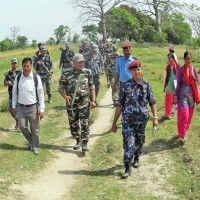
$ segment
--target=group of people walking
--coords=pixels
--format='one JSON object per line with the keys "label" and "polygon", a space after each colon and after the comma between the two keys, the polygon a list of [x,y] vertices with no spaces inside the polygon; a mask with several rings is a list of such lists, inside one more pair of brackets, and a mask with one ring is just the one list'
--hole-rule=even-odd
{"label": "group of people walking", "polygon": [[[89,151],[88,145],[89,137],[89,125],[90,109],[96,107],[97,103],[96,99],[98,95],[100,87],[100,76],[105,72],[106,74],[108,86],[112,88],[112,96],[114,104],[116,108],[112,126],[112,131],[117,133],[117,121],[122,113],[122,128],[124,155],[123,159],[125,167],[125,171],[121,178],[126,179],[131,175],[131,166],[136,168],[140,166],[139,160],[145,141],[145,134],[146,126],[150,116],[148,111],[147,104],[150,105],[153,118],[153,125],[155,128],[158,124],[158,120],[155,97],[151,87],[143,78],[142,73],[142,62],[135,57],[131,55],[131,44],[127,43],[122,44],[123,55],[119,55],[118,50],[107,46],[107,52],[106,56],[102,54],[102,43],[94,44],[90,46],[84,41],[77,53],[70,49],[70,44],[66,42],[65,49],[62,49],[59,66],[61,69],[61,75],[59,81],[58,91],[65,101],[66,105],[70,129],[72,136],[77,141],[73,149],[77,150],[81,148],[83,152]],[[16,121],[16,129],[18,126],[28,142],[28,148],[33,151],[36,155],[39,154],[39,138],[40,120],[43,119],[45,106],[44,99],[44,91],[43,86],[46,85],[46,90],[48,97],[48,102],[52,103],[51,82],[51,77],[53,73],[54,66],[50,55],[47,49],[43,44],[39,43],[38,46],[39,50],[35,53],[33,62],[31,58],[24,58],[22,61],[22,72],[17,67],[18,58],[13,58],[11,61],[12,70],[5,74],[4,86],[8,86],[9,98],[9,111]],[[193,114],[195,103],[199,103],[197,82],[199,81],[196,69],[191,63],[192,55],[188,52],[184,52],[184,64],[181,68],[174,51],[174,47],[170,47],[170,53],[167,55],[169,63],[166,68],[166,77],[164,86],[165,98],[165,114],[167,119],[171,119],[173,105],[177,103],[178,109],[178,115],[177,119],[178,135],[184,143],[187,138],[187,132],[189,128]],[[32,72],[34,66],[36,73]]]}

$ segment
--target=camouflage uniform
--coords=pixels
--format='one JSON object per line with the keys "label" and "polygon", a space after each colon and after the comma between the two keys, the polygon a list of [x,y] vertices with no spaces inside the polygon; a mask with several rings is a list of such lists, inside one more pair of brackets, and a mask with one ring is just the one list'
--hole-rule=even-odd
{"label": "camouflage uniform", "polygon": [[107,78],[107,83],[108,89],[111,85],[112,91],[112,97],[113,101],[119,100],[118,99],[118,95],[116,92],[115,94],[113,89],[114,80],[115,66],[116,60],[119,56],[117,54],[113,54],[109,56],[106,60],[104,64],[105,74],[106,72]]}
{"label": "camouflage uniform", "polygon": [[[37,73],[40,77],[43,85],[44,87],[44,82],[46,86],[46,90],[48,97],[49,102],[50,100],[52,95],[51,90],[51,74],[48,73],[47,68],[49,71],[49,72],[53,72],[53,65],[52,60],[49,54],[45,54],[45,55],[40,54],[36,59],[36,61],[34,64],[34,67]],[[38,61],[42,61],[44,65],[39,65],[37,62]],[[44,67],[45,65],[46,67],[47,69],[45,69],[45,67]]]}
{"label": "camouflage uniform", "polygon": [[94,83],[95,87],[95,88],[96,98],[97,96],[99,91],[100,85],[100,81],[101,67],[103,63],[103,59],[100,53],[98,51],[93,57],[90,52],[86,54],[85,55],[85,60],[86,60],[85,64],[85,68],[90,69],[92,73]]}
{"label": "camouflage uniform", "polygon": [[[7,82],[13,80],[12,81],[14,85],[15,77],[22,72],[20,71],[22,70],[17,69],[15,72],[12,70],[11,70],[6,73],[5,74],[4,85],[7,86],[8,86],[8,90],[9,96],[9,112],[13,111],[12,110],[12,90],[13,86],[10,86],[9,87]],[[11,77],[11,80],[10,79]]]}
{"label": "camouflage uniform", "polygon": [[62,71],[66,71],[65,70],[72,67],[72,65],[70,63],[72,60],[75,54],[72,50],[66,50],[66,49],[62,51],[60,61],[59,67],[62,67]]}
{"label": "camouflage uniform", "polygon": [[[80,119],[81,129],[81,137],[82,141],[88,142],[89,138],[89,122],[90,110],[89,106],[90,98],[90,90],[95,88],[94,84],[93,83],[93,78],[90,70],[84,68],[80,71],[76,71],[73,67],[72,69],[68,69],[64,72],[62,74],[59,83],[59,87],[65,90],[66,94],[71,97],[72,100],[70,105],[67,105],[67,110],[69,122],[71,133],[74,138],[78,140],[80,137],[80,132],[79,121]],[[76,87],[77,89],[76,95],[75,93]],[[75,99],[74,103],[73,104],[73,99]],[[74,98],[74,93],[76,96]],[[77,85],[78,82],[78,87]]]}
{"label": "camouflage uniform", "polygon": [[90,48],[89,47],[85,47],[85,48],[81,45],[79,49],[79,53],[84,55],[88,53],[89,51],[90,53]]}
{"label": "camouflage uniform", "polygon": [[130,79],[130,80],[122,84],[120,91],[120,97],[117,106],[121,106],[123,108],[122,113],[122,122],[123,126],[122,131],[123,137],[124,159],[124,163],[131,163],[133,156],[137,157],[141,156],[143,144],[145,143],[145,131],[147,122],[149,118],[149,113],[147,107],[147,102],[151,106],[156,103],[152,90],[149,84],[141,79],[141,82],[137,84],[134,79]]}

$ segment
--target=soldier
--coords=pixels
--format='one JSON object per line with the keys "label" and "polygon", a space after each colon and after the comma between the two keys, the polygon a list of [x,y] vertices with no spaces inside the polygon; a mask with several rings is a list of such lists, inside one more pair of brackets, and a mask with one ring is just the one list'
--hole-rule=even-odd
{"label": "soldier", "polygon": [[52,60],[49,54],[47,54],[47,48],[44,46],[42,46],[41,50],[41,54],[37,57],[36,58],[36,62],[34,63],[34,67],[37,73],[41,78],[43,86],[44,86],[44,82],[46,86],[46,90],[48,97],[48,103],[51,103],[51,99],[52,95],[51,90],[51,78],[53,71],[53,65]]}
{"label": "soldier", "polygon": [[89,52],[90,52],[90,48],[88,46],[86,41],[83,41],[81,47],[80,45],[79,52],[80,54],[84,55]]}
{"label": "soldier", "polygon": [[4,86],[8,86],[9,102],[9,107],[8,109],[12,117],[15,118],[16,122],[15,129],[19,128],[18,127],[18,125],[17,116],[13,114],[12,109],[12,89],[14,84],[15,78],[17,75],[21,73],[21,70],[19,70],[17,65],[18,61],[17,58],[12,58],[11,63],[12,69],[4,74],[5,76],[4,82]]}
{"label": "soldier", "polygon": [[70,51],[70,44],[68,43],[67,42],[65,46],[66,48],[62,51],[60,60],[59,67],[60,69],[62,66],[62,71],[64,71],[68,68],[71,68],[73,63],[73,61],[72,60],[75,54],[71,49]]}
{"label": "soldier", "polygon": [[94,43],[91,47],[91,51],[86,54],[85,55],[85,61],[86,59],[85,68],[86,68],[91,70],[93,77],[95,88],[96,98],[97,96],[99,91],[100,85],[100,78],[101,70],[103,67],[103,58],[100,53],[97,45],[95,44]]}
{"label": "soldier", "polygon": [[104,55],[104,45],[101,39],[100,42],[98,39],[96,42],[96,45],[98,45],[99,50],[102,56]]}
{"label": "soldier", "polygon": [[105,62],[104,66],[107,79],[107,83],[108,89],[111,85],[112,91],[112,96],[113,104],[115,107],[115,103],[118,99],[118,94],[114,92],[113,83],[114,85],[114,77],[115,67],[116,59],[119,58],[119,54],[117,49],[114,49],[113,54],[109,55]]}
{"label": "soldier", "polygon": [[[73,65],[73,69],[68,69],[64,72],[62,74],[60,78],[58,91],[65,100],[66,102],[68,116],[70,128],[72,136],[76,139],[76,144],[73,149],[76,150],[80,149],[82,140],[82,152],[89,151],[87,144],[89,140],[89,122],[90,108],[94,108],[96,105],[95,87],[93,82],[93,78],[90,70],[84,68],[84,64],[85,60],[82,54],[76,54],[74,58]],[[81,126],[79,128],[79,120]]]}
{"label": "soldier", "polygon": [[134,60],[129,64],[128,68],[132,76],[132,78],[126,82],[121,85],[120,91],[120,95],[118,103],[116,107],[115,114],[112,127],[113,132],[117,132],[117,127],[116,123],[121,113],[122,113],[122,128],[123,126],[122,133],[123,137],[124,157],[125,172],[121,178],[126,179],[131,175],[131,162],[134,155],[134,161],[132,165],[136,168],[139,167],[139,156],[141,155],[142,151],[143,144],[145,143],[145,130],[147,122],[149,118],[149,115],[147,107],[147,102],[150,105],[153,116],[153,126],[157,126],[158,122],[156,103],[153,92],[150,86],[147,82],[142,79],[142,75],[141,62],[138,60]]}

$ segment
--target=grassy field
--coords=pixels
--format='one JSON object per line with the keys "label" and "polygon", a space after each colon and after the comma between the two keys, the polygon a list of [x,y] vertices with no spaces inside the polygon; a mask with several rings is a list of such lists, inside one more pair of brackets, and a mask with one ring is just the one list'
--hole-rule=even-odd
{"label": "grassy field", "polygon": [[[41,124],[41,150],[39,156],[35,156],[26,150],[26,144],[24,138],[21,133],[12,129],[14,126],[14,121],[7,112],[0,113],[0,132],[1,136],[0,149],[0,199],[10,196],[14,196],[19,200],[21,194],[13,194],[9,187],[14,183],[19,184],[23,183],[35,177],[35,173],[46,167],[48,161],[54,158],[53,151],[57,149],[62,145],[68,142],[60,139],[66,131],[68,124],[64,101],[57,92],[58,82],[60,74],[58,67],[58,63],[60,55],[60,51],[57,46],[49,48],[55,66],[55,70],[52,81],[53,87],[53,104],[46,104],[46,115],[44,120]],[[76,200],[80,200],[84,199],[89,200],[93,199],[96,200],[111,200],[120,199],[124,200],[131,199],[141,200],[174,199],[165,197],[152,195],[151,190],[147,193],[142,193],[131,185],[134,181],[134,177],[128,181],[120,181],[119,176],[124,170],[122,160],[123,155],[121,129],[119,129],[118,134],[108,134],[100,138],[97,142],[93,151],[89,153],[90,158],[90,162],[88,167],[89,175],[83,178],[77,177],[78,181],[71,193],[72,199]],[[173,192],[177,199],[194,200],[200,199],[200,159],[199,154],[200,150],[199,119],[200,108],[197,106],[190,130],[187,144],[183,146],[176,138],[177,133],[176,126],[176,118],[174,117],[170,120],[164,121],[159,124],[156,136],[151,137],[152,123],[151,118],[147,126],[147,134],[146,145],[144,149],[144,156],[153,153],[166,152],[172,162],[172,166],[169,165],[168,170],[173,169],[170,176],[166,177],[167,184],[174,188]],[[161,120],[164,114],[164,96],[163,89],[167,59],[168,48],[149,47],[151,48],[133,48],[132,54],[141,60],[143,64],[143,68],[144,80],[150,82],[157,100],[158,115]],[[33,57],[34,49],[24,50],[0,53],[0,62],[1,100],[7,98],[7,93],[2,83],[4,78],[3,74],[10,68],[10,61],[12,57],[17,57],[20,64],[23,57],[28,56]],[[180,63],[183,64],[183,54],[186,47],[177,47],[176,52]],[[103,74],[101,82],[102,85],[98,99],[102,98],[106,90],[106,84],[105,77]],[[98,114],[98,109],[92,111],[91,124]],[[158,162],[159,158],[153,157],[149,163],[142,163],[142,165],[147,165],[151,162]],[[164,168],[159,171],[161,177],[164,172]],[[194,63],[199,71],[200,67],[198,63]],[[155,184],[159,183],[158,179]]]}

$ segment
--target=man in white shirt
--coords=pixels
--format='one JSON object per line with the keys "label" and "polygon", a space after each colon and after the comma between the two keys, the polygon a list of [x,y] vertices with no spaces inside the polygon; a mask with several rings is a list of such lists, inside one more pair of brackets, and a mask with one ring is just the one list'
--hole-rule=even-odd
{"label": "man in white shirt", "polygon": [[[29,143],[29,149],[33,150],[34,153],[37,154],[39,153],[39,138],[40,120],[43,119],[44,115],[45,104],[44,103],[44,92],[42,84],[41,79],[38,75],[34,75],[32,71],[32,59],[30,58],[24,58],[22,62],[22,67],[23,73],[19,75],[15,78],[15,80],[12,93],[13,97],[12,103],[13,113],[15,115],[17,111],[17,116],[19,128]],[[28,123],[30,124],[30,128],[29,130]],[[36,76],[36,80],[34,80],[34,76]]]}

